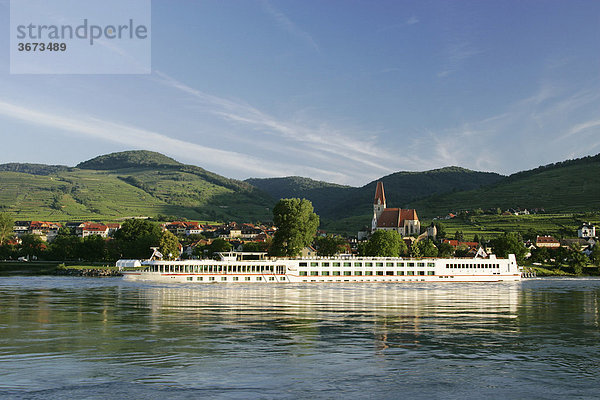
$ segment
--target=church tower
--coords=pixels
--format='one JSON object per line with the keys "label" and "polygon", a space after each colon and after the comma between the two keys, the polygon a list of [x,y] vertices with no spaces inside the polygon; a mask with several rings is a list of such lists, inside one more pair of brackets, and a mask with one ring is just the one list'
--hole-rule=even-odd
{"label": "church tower", "polygon": [[374,212],[373,216],[372,225],[372,232],[376,229],[378,220],[381,215],[386,207],[386,203],[384,191],[383,182],[379,181],[377,184],[373,207]]}

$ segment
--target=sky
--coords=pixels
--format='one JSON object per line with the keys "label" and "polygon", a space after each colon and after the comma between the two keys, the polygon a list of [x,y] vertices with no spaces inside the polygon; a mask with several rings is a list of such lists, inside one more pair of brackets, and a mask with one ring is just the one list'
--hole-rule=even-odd
{"label": "sky", "polygon": [[[0,34],[0,163],[16,162],[73,165],[102,154],[140,148],[155,151],[231,178],[302,176],[356,187],[397,171],[421,171],[449,166],[508,174],[559,161],[600,153],[600,0],[409,1],[357,0],[153,0],[151,11],[151,74],[10,74],[10,32]],[[10,26],[10,1],[0,0],[0,26]]]}

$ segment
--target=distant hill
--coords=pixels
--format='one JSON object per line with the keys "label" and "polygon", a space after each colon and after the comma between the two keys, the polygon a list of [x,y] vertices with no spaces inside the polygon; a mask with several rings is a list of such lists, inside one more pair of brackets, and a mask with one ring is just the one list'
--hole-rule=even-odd
{"label": "distant hill", "polygon": [[147,151],[128,151],[101,156],[81,163],[75,168],[29,164],[10,164],[0,165],[0,211],[9,211],[18,219],[42,219],[55,221],[76,220],[109,220],[117,218],[137,216],[180,218],[203,220],[221,220],[266,221],[271,219],[273,202],[268,195],[247,183],[227,178],[195,166],[182,164],[161,154]]}
{"label": "distant hill", "polygon": [[370,223],[376,182],[383,180],[388,207],[416,208],[420,218],[445,214],[449,211],[480,208],[544,208],[548,211],[577,212],[600,210],[600,155],[552,164],[506,177],[494,173],[471,171],[457,166],[422,172],[399,172],[385,176],[361,187],[344,186],[300,177],[237,180],[224,177],[197,166],[183,164],[159,153],[144,151],[127,151],[100,156],[73,167],[52,165],[11,163],[0,165],[0,211],[10,211],[16,219],[38,219],[54,221],[81,220],[107,220],[137,216],[157,217],[249,222],[271,220],[273,206],[279,198],[294,197],[306,198],[312,201],[325,229],[342,232],[353,232]]}
{"label": "distant hill", "polygon": [[430,216],[445,214],[450,211],[497,208],[505,209],[512,208],[543,208],[548,212],[575,212],[596,211],[600,210],[600,154],[597,155],[551,164],[511,175],[492,185],[475,190],[438,195],[412,202],[409,205]]}
{"label": "distant hill", "polygon": [[[403,207],[410,201],[435,194],[472,189],[498,182],[504,176],[494,173],[478,172],[456,167],[449,167],[423,172],[398,172],[379,179],[359,188],[339,185],[297,177],[258,179],[251,179],[245,180],[268,193],[275,199],[290,197],[303,197],[311,200],[316,210],[323,219],[335,219],[368,214],[372,212],[372,204],[377,181],[383,180],[388,206],[393,207]],[[370,223],[368,216],[364,223]]]}

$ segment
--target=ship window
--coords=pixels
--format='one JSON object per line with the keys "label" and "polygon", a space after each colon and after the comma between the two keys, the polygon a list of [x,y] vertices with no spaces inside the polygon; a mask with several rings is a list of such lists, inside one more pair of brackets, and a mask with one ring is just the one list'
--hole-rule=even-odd
{"label": "ship window", "polygon": [[310,274],[312,276],[318,276],[318,271],[311,271]]}
{"label": "ship window", "polygon": [[299,265],[301,267],[305,267],[307,266],[307,262],[300,262]]}
{"label": "ship window", "polygon": [[250,277],[245,277],[245,281],[250,281]]}
{"label": "ship window", "polygon": [[371,267],[373,266],[372,262],[367,262],[366,261],[365,266],[370,267]]}
{"label": "ship window", "polygon": [[210,282],[211,281],[214,281],[216,279],[213,277],[209,277]]}
{"label": "ship window", "polygon": [[397,275],[404,275],[404,271],[397,271]]}
{"label": "ship window", "polygon": [[335,267],[339,267],[340,266],[340,262],[333,262],[333,264],[331,264]]}
{"label": "ship window", "polygon": [[203,281],[203,277],[197,277],[197,281]]}
{"label": "ship window", "polygon": [[[275,280],[275,278],[273,277],[269,277],[270,282],[271,281]],[[251,279],[249,277],[248,276],[247,280]]]}
{"label": "ship window", "polygon": [[330,263],[329,265],[329,262],[323,262],[322,265],[324,267],[329,267]]}
{"label": "ship window", "polygon": [[425,271],[418,271],[418,275],[422,275],[420,276],[425,275]]}
{"label": "ship window", "polygon": [[386,265],[388,267],[393,267],[394,265],[394,263],[392,262],[387,262]]}
{"label": "ship window", "polygon": [[373,271],[365,271],[365,275],[369,276],[373,275]]}
{"label": "ship window", "polygon": [[407,271],[407,275],[411,276],[414,275],[414,271]]}
{"label": "ship window", "polygon": [[318,265],[318,263],[316,262],[312,262],[310,263],[311,267],[319,266]]}
{"label": "ship window", "polygon": [[233,281],[238,281],[239,279],[239,277],[233,277]]}
{"label": "ship window", "polygon": [[227,279],[227,277],[221,277],[221,281],[226,281]]}
{"label": "ship window", "polygon": [[362,263],[360,262],[355,262],[354,265],[356,267],[362,267]]}
{"label": "ship window", "polygon": [[257,277],[256,279],[257,281],[261,281],[262,279],[262,277]]}
{"label": "ship window", "polygon": [[189,281],[192,281],[193,279],[193,277],[187,277],[188,282]]}
{"label": "ship window", "polygon": [[394,274],[394,272],[392,271],[386,271],[386,275],[389,276],[393,276]]}
{"label": "ship window", "polygon": [[411,262],[407,263],[407,266],[410,267],[414,267],[415,265],[415,263],[414,262]]}
{"label": "ship window", "polygon": [[383,271],[376,271],[376,275],[380,276],[383,275]]}
{"label": "ship window", "polygon": [[427,275],[435,275],[435,271],[427,271]]}
{"label": "ship window", "polygon": [[354,275],[358,276],[362,276],[362,271],[356,271],[355,270]]}
{"label": "ship window", "polygon": [[332,274],[334,276],[338,276],[340,275],[340,271],[333,271]]}
{"label": "ship window", "polygon": [[423,267],[426,265],[424,264],[426,263],[421,262],[417,263],[417,266],[419,267]]}
{"label": "ship window", "polygon": [[344,262],[343,265],[345,267],[350,267],[351,265],[351,263],[349,262]]}
{"label": "ship window", "polygon": [[344,276],[350,276],[351,275],[351,271],[344,271]]}
{"label": "ship window", "polygon": [[301,276],[307,276],[307,271],[300,271],[299,274]]}
{"label": "ship window", "polygon": [[325,276],[329,276],[329,271],[322,271],[321,275]]}
{"label": "ship window", "polygon": [[376,265],[378,267],[382,267],[383,265],[383,263],[381,262],[377,262]]}

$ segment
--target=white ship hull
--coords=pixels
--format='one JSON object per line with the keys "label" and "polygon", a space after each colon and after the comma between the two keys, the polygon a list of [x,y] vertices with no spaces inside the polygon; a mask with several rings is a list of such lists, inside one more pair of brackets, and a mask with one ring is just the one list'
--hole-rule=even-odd
{"label": "white ship hull", "polygon": [[134,260],[121,260],[116,263],[126,279],[162,282],[199,283],[292,283],[315,282],[482,282],[521,281],[521,271],[512,254],[506,259],[498,259],[492,255],[490,258],[480,259],[453,258],[449,259],[433,258],[416,259],[406,258],[348,257],[290,259],[281,259],[246,261],[224,257],[221,261],[207,260],[165,261],[157,260],[140,261]]}

